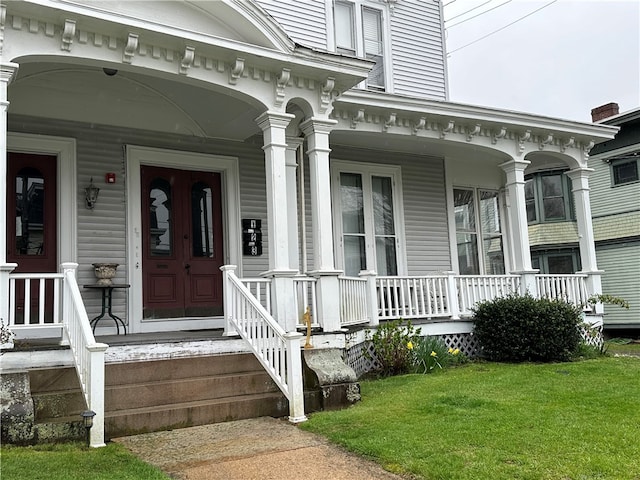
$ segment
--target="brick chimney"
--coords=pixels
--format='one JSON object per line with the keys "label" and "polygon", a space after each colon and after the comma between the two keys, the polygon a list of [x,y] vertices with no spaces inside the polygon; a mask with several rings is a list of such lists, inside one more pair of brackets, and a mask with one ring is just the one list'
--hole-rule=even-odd
{"label": "brick chimney", "polygon": [[616,103],[610,103],[591,109],[592,122],[595,123],[599,121],[610,117],[619,114],[619,105]]}

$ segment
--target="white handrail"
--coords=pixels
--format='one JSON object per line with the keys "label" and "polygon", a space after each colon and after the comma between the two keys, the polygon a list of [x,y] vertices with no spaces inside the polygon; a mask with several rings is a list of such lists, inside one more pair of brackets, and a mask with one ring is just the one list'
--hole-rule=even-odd
{"label": "white handrail", "polygon": [[304,413],[304,399],[302,375],[302,365],[300,349],[300,341],[303,335],[297,332],[286,332],[273,318],[236,275],[234,265],[227,265],[222,267],[224,282],[224,309],[226,320],[239,335],[245,340],[256,357],[289,401],[289,420],[294,423],[299,423],[307,419]]}
{"label": "white handrail", "polygon": [[446,275],[432,275],[434,276],[406,277],[377,277],[379,318],[382,320],[386,319],[409,318],[426,318],[447,317],[451,315],[449,304],[450,295]]}
{"label": "white handrail", "polygon": [[311,314],[311,327],[322,327],[322,322],[317,314],[318,310],[317,303],[317,278],[307,277],[300,277],[296,276],[293,280],[294,290],[295,290],[294,301],[295,311],[298,319],[297,328],[307,328],[302,319],[308,307]]}
{"label": "white handrail", "polygon": [[[35,328],[42,327],[61,326],[60,313],[60,287],[63,280],[63,274],[59,273],[11,273],[9,277],[9,314],[8,323],[12,329]],[[32,320],[32,285],[37,287],[37,316]],[[52,317],[47,319],[45,308],[47,297],[53,301]],[[18,313],[19,300],[22,300],[22,319]],[[18,294],[20,285],[24,288],[21,297]]]}
{"label": "white handrail", "polygon": [[458,275],[456,281],[460,310],[464,314],[471,314],[472,310],[476,303],[506,296],[520,291],[520,277],[516,275],[494,275],[488,276]]}
{"label": "white handrail", "polygon": [[64,280],[63,297],[63,321],[80,383],[88,409],[94,411],[93,425],[89,433],[89,444],[92,448],[105,446],[104,437],[104,387],[105,379],[104,354],[109,345],[96,343],[75,277],[76,263],[62,263]]}
{"label": "white handrail", "polygon": [[539,297],[561,299],[573,304],[577,307],[590,310],[588,302],[589,295],[586,283],[587,275],[583,274],[564,275],[558,274],[535,274]]}
{"label": "white handrail", "polygon": [[264,308],[271,314],[271,278],[242,278],[241,281]]}
{"label": "white handrail", "polygon": [[341,326],[345,326],[365,323],[369,323],[369,310],[367,303],[369,296],[366,278],[339,277],[340,307],[340,322]]}

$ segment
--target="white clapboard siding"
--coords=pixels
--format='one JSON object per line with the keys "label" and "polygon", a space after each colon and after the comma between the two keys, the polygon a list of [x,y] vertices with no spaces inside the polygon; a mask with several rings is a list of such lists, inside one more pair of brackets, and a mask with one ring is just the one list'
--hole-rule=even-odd
{"label": "white clapboard siding", "polygon": [[295,1],[289,0],[285,1],[281,0],[259,0],[258,2],[283,28],[292,40],[305,46],[326,50],[327,46],[326,11],[325,0],[313,0]]}
{"label": "white clapboard siding", "polygon": [[391,36],[393,72],[393,86],[395,94],[425,97],[439,99],[446,99],[446,82],[444,42],[442,34],[439,2],[423,0],[403,0],[394,7],[393,14],[389,16]]}
{"label": "white clapboard siding", "polygon": [[640,270],[640,241],[636,240],[624,243],[596,246],[597,265],[600,270],[605,270],[602,279],[602,289],[603,293],[623,298],[631,305],[628,310],[615,305],[604,305],[605,314],[604,321],[606,327],[633,323],[637,324],[640,314],[640,290],[638,286],[638,274]]}

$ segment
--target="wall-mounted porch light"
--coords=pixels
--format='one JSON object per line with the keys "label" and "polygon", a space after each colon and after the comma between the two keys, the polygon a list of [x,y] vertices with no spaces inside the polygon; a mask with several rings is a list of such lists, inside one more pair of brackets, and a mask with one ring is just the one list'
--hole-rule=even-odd
{"label": "wall-mounted porch light", "polygon": [[85,193],[86,209],[94,209],[98,196],[100,189],[93,184],[93,179],[91,176],[90,185],[85,188]]}

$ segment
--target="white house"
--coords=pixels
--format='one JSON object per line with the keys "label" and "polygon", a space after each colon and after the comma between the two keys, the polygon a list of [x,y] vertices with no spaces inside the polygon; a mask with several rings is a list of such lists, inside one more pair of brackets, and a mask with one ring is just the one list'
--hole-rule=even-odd
{"label": "white house", "polygon": [[[424,321],[423,332],[450,336],[461,343],[472,329],[468,317],[474,302],[515,291],[566,298],[580,305],[601,289],[591,219],[588,157],[593,144],[614,138],[617,128],[448,102],[442,4],[436,0],[162,1],[29,0],[4,2],[0,7],[1,97],[0,197],[7,199],[0,228],[0,317],[23,339],[61,334],[69,348],[43,354],[34,349],[4,354],[3,373],[21,372],[28,404],[35,376],[28,372],[50,366],[76,366],[87,408],[96,412],[91,443],[103,443],[105,419],[113,418],[102,365],[106,344],[96,343],[88,320],[109,312],[96,325],[98,340],[125,328],[129,338],[145,339],[144,334],[185,331],[225,332],[229,340],[159,349],[155,343],[113,347],[106,351],[107,366],[177,355],[254,352],[287,397],[291,421],[304,420],[299,348],[303,345],[303,313],[310,308],[315,351],[330,347],[359,353],[366,328],[396,317]],[[524,175],[550,165],[561,165],[572,180],[581,269],[578,274],[540,275],[531,265]],[[95,287],[94,263],[118,263],[114,289]],[[212,421],[204,415],[181,424]]]}

